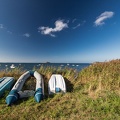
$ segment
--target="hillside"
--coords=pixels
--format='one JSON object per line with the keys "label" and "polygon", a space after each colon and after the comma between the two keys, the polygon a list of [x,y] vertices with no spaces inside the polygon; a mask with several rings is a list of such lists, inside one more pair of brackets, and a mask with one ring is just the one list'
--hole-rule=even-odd
{"label": "hillside", "polygon": [[[0,99],[0,120],[18,120],[16,119],[23,120],[43,120],[41,119],[48,120],[53,119],[72,120],[76,119],[77,120],[81,119],[82,120],[119,120],[120,118],[120,59],[116,60],[114,60],[107,62],[94,63],[88,67],[83,69],[82,71],[78,72],[76,70],[68,68],[63,69],[59,68],[57,69],[53,67],[49,67],[45,68],[42,66],[38,69],[36,69],[39,73],[43,75],[44,80],[45,84],[45,96],[44,100],[39,103],[35,102],[33,97],[26,99],[21,99],[11,106],[7,106],[5,102],[6,94],[7,96],[8,92],[1,98]],[[47,84],[50,77],[54,72],[57,73],[61,74],[65,79],[66,84],[67,88],[67,93],[65,94],[57,94],[52,96],[48,96]],[[11,76],[15,78],[16,80],[26,71],[22,71],[21,68],[16,68],[11,71],[1,71],[0,73],[0,77],[7,76]],[[35,87],[35,80],[32,76],[25,84],[23,89],[34,89]]]}

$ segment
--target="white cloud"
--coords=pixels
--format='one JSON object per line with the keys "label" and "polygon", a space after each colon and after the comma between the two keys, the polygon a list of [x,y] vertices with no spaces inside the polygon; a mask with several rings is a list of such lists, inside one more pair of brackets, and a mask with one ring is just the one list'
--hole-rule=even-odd
{"label": "white cloud", "polygon": [[38,32],[41,32],[41,34],[48,35],[53,36],[51,37],[55,37],[55,35],[53,33],[62,31],[64,28],[68,28],[68,22],[66,23],[63,22],[63,20],[57,20],[55,23],[55,27],[54,28],[46,27],[43,26],[38,28]]}
{"label": "white cloud", "polygon": [[75,29],[81,26],[80,22],[79,24],[72,28]]}
{"label": "white cloud", "polygon": [[76,18],[72,20],[72,23],[74,23],[77,19]]}
{"label": "white cloud", "polygon": [[7,29],[3,24],[0,24],[0,29],[6,30],[4,31],[8,33],[11,34],[13,33]]}
{"label": "white cloud", "polygon": [[86,23],[85,19],[84,21],[80,21],[80,20],[75,18],[75,19],[72,20],[73,27],[72,28],[72,29],[76,29],[77,28],[84,25]]}
{"label": "white cloud", "polygon": [[10,31],[6,31],[10,34],[12,34],[12,32]]}
{"label": "white cloud", "polygon": [[3,24],[0,24],[0,29],[4,29],[4,28]]}
{"label": "white cloud", "polygon": [[95,26],[99,26],[105,24],[104,21],[105,20],[109,18],[113,17],[114,13],[114,12],[109,11],[105,11],[105,12],[101,14],[101,15],[97,17],[95,23],[94,21]]}
{"label": "white cloud", "polygon": [[29,33],[25,33],[25,34],[22,35],[26,37],[29,38],[31,35]]}

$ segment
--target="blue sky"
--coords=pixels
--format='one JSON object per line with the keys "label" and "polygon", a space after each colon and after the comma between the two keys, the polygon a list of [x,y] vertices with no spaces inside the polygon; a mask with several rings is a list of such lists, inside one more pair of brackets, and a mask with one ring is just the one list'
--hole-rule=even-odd
{"label": "blue sky", "polygon": [[108,61],[114,59],[120,59],[120,0],[0,0],[0,62],[46,62],[48,61],[57,63],[58,62],[65,62],[69,63],[72,62],[85,63],[89,63],[99,61]]}

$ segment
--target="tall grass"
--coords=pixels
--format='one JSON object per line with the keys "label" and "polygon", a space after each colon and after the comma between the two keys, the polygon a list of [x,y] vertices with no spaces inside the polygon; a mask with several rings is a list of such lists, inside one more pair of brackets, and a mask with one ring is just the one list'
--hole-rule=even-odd
{"label": "tall grass", "polygon": [[[53,119],[57,120],[59,119],[66,120],[70,119],[71,120],[77,119],[86,120],[119,120],[120,118],[120,106],[119,108],[120,102],[120,61],[119,59],[117,60],[113,60],[108,62],[98,63],[94,63],[88,67],[79,72],[74,69],[68,68],[67,67],[63,69],[60,67],[58,68],[49,66],[47,67],[42,66],[38,69],[34,68],[34,70],[38,71],[39,73],[43,75],[45,86],[45,99],[39,103],[35,102],[33,97],[28,98],[19,100],[13,105],[10,107],[7,106],[5,102],[5,97],[7,96],[8,92],[6,92],[4,96],[0,99],[0,120],[7,120],[7,119],[11,120],[15,119],[16,120],[18,119],[23,120],[46,120]],[[65,79],[66,84],[67,88],[67,93],[65,94],[58,94],[51,96],[48,95],[48,82],[50,78],[53,73],[61,74]],[[0,73],[0,77],[8,76],[12,76],[16,80],[25,72],[18,68],[16,68],[16,69],[8,71],[1,71]],[[34,78],[30,77],[25,84],[23,89],[35,89],[35,86],[36,82]]]}
{"label": "tall grass", "polygon": [[108,91],[115,92],[120,95],[120,61],[119,59],[117,60],[113,60],[109,62],[107,62],[95,63],[84,69],[80,72],[79,73],[78,79],[76,84],[84,84],[88,86],[87,88],[87,92],[90,94],[94,93],[95,94],[96,94],[103,91],[104,93],[104,91]]}

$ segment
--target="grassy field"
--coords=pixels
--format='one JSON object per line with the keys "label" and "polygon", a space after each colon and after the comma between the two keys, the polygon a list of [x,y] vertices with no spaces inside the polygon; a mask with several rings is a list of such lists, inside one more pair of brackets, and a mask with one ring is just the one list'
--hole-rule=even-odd
{"label": "grassy field", "polygon": [[[44,100],[39,103],[36,103],[33,97],[28,98],[19,100],[14,104],[11,106],[7,106],[5,102],[5,99],[8,94],[8,90],[2,98],[0,98],[0,120],[53,120],[51,119],[58,120],[75,120],[73,119],[80,120],[120,120],[120,61],[119,59],[117,60],[113,60],[108,62],[98,63],[94,63],[88,67],[79,72],[73,69],[67,68],[63,69],[59,68],[57,69],[54,67],[48,67],[46,68],[42,66],[38,69],[34,69],[43,75],[45,86],[45,96]],[[51,96],[48,95],[48,90],[47,88],[48,84],[48,80],[49,80],[52,73],[57,73],[61,74],[64,78],[66,83],[67,89],[67,93],[65,94],[58,94]],[[9,76],[14,77],[16,81],[25,71],[23,71],[19,68],[16,68],[10,71],[0,71],[0,77]],[[29,78],[25,84],[23,89],[33,89],[34,91],[35,85],[35,80],[33,77]]]}

